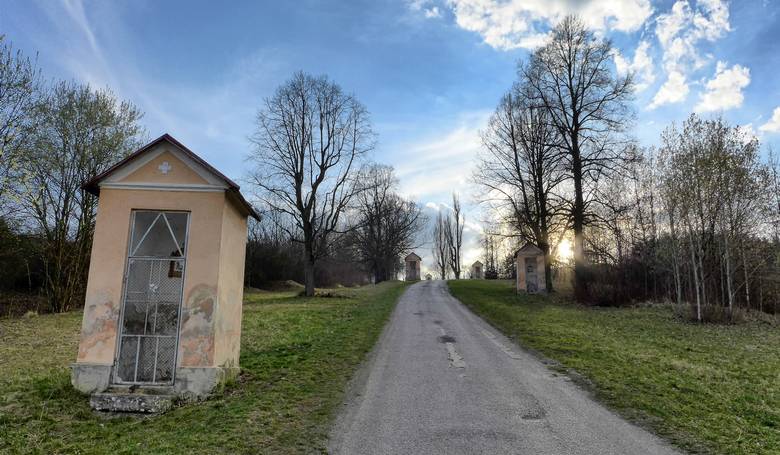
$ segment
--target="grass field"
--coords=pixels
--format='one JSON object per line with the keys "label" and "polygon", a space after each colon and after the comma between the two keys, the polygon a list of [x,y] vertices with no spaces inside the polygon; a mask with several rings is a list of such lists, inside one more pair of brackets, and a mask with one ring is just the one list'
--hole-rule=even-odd
{"label": "grass field", "polygon": [[87,398],[70,387],[68,366],[76,356],[81,312],[17,319],[0,319],[0,453],[307,453],[323,451],[330,419],[354,370],[373,345],[404,286],[398,282],[360,288],[334,290],[331,297],[303,298],[292,292],[256,292],[245,296],[241,357],[242,372],[237,383],[230,385],[219,396],[204,402],[177,408],[161,416],[142,418],[131,417],[103,418],[91,413]]}
{"label": "grass field", "polygon": [[510,281],[449,281],[453,294],[474,311],[510,337],[586,377],[599,398],[627,417],[653,429],[687,450],[709,453],[738,454],[780,454],[780,328],[766,323],[752,323],[736,326],[697,325],[678,321],[671,307],[613,308],[587,308],[564,302],[556,297],[515,295]]}

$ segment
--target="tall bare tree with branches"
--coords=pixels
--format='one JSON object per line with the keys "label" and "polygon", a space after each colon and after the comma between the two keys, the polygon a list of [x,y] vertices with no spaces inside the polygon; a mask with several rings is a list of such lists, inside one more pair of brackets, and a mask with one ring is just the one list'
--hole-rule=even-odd
{"label": "tall bare tree with branches", "polygon": [[358,218],[350,239],[358,259],[373,277],[375,283],[385,281],[396,276],[401,257],[415,248],[418,244],[420,231],[427,222],[426,216],[415,201],[404,199],[396,192],[398,183],[391,166],[372,164],[361,170],[359,179],[362,189],[356,198],[355,210]]}
{"label": "tall bare tree with branches", "polygon": [[432,250],[437,269],[442,280],[447,278],[447,272],[449,265],[449,250],[445,231],[448,220],[447,216],[440,210],[437,214],[435,223],[433,229],[433,250]]}
{"label": "tall bare tree with branches", "polygon": [[367,110],[354,96],[344,93],[341,87],[324,76],[317,77],[299,72],[277,89],[274,95],[267,99],[257,116],[257,130],[251,139],[255,147],[252,158],[256,164],[252,179],[260,190],[260,196],[268,206],[285,214],[295,220],[293,228],[287,230],[289,237],[304,245],[305,293],[309,296],[314,295],[315,262],[327,254],[336,234],[344,232],[343,215],[359,188],[355,180],[360,161],[374,146],[374,136]]}
{"label": "tall bare tree with branches", "polygon": [[462,251],[463,235],[465,224],[465,218],[462,214],[462,210],[459,198],[457,194],[453,194],[452,199],[453,203],[452,208],[446,219],[444,226],[444,236],[446,240],[447,250],[447,255],[449,262],[449,267],[456,279],[460,279],[462,271],[462,266],[461,262],[462,256]]}
{"label": "tall bare tree with branches", "polygon": [[632,74],[617,78],[613,71],[611,42],[594,34],[576,16],[568,16],[552,30],[550,41],[533,53],[528,61],[520,64],[519,73],[522,83],[527,87],[531,102],[536,107],[544,109],[561,137],[561,148],[565,153],[565,163],[574,191],[570,217],[574,235],[575,283],[579,292],[583,291],[586,260],[584,231],[587,224],[595,221],[597,211],[592,207],[604,201],[599,194],[599,180],[620,166],[626,144],[622,134],[630,123],[633,112],[630,106],[633,90]]}
{"label": "tall bare tree with branches", "polygon": [[528,103],[529,99],[523,86],[516,84],[501,100],[482,135],[482,141],[485,148],[474,176],[475,182],[487,190],[482,202],[488,204],[500,220],[510,228],[511,235],[539,246],[545,253],[546,284],[548,290],[552,290],[551,255],[551,235],[562,229],[565,222],[565,205],[555,191],[567,177],[562,166],[564,155],[561,151],[558,131],[552,124],[546,110]]}

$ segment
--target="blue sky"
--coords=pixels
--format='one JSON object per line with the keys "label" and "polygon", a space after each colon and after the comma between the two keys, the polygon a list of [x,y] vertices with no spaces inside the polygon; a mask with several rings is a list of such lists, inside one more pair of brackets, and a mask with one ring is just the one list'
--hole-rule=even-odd
{"label": "blue sky", "polygon": [[[111,89],[119,96],[136,104],[145,112],[144,123],[151,138],[168,132],[233,178],[243,177],[255,113],[262,100],[297,70],[327,75],[358,97],[370,110],[379,141],[373,159],[396,166],[403,192],[432,207],[448,201],[451,191],[459,191],[467,202],[471,197],[469,175],[480,146],[478,133],[503,92],[512,84],[517,62],[542,41],[550,26],[567,13],[578,13],[597,33],[612,38],[618,50],[617,69],[636,71],[641,90],[636,95],[635,137],[645,145],[655,144],[662,129],[672,121],[682,121],[691,111],[722,116],[745,127],[780,151],[780,85],[775,71],[780,65],[779,1],[694,0],[662,1],[640,0],[408,0],[259,2],[51,1],[0,1],[0,33],[29,55],[36,54],[46,77],[72,79]],[[469,246],[465,260],[470,263],[478,254],[475,244],[480,215],[478,207],[468,207]]]}

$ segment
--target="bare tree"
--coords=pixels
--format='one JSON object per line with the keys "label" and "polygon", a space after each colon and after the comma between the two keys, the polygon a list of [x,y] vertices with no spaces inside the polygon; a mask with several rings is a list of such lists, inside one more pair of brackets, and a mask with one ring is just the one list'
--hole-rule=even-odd
{"label": "bare tree", "polygon": [[327,254],[336,234],[344,232],[343,215],[359,188],[355,181],[359,160],[373,148],[374,136],[366,108],[353,96],[345,93],[339,86],[324,76],[316,77],[300,72],[276,90],[274,95],[265,100],[264,106],[257,116],[257,130],[251,139],[256,148],[252,157],[256,165],[253,175],[253,181],[261,191],[260,196],[268,206],[292,217],[295,221],[294,229],[288,229],[289,238],[304,245],[305,291],[307,296],[314,295],[315,264]]}
{"label": "bare tree", "polygon": [[461,264],[462,250],[463,234],[465,223],[465,218],[462,214],[460,202],[457,194],[453,194],[452,198],[453,202],[452,209],[445,221],[444,228],[444,234],[448,251],[447,256],[449,260],[449,266],[453,273],[456,279],[460,279],[461,271]]}
{"label": "bare tree", "polygon": [[565,227],[565,206],[555,191],[567,177],[560,163],[564,156],[560,151],[560,141],[557,129],[552,125],[547,110],[527,104],[528,98],[522,86],[517,85],[504,96],[490,119],[487,129],[481,135],[486,152],[482,155],[474,176],[475,182],[487,190],[482,202],[490,205],[499,219],[511,227],[512,235],[537,245],[544,251],[547,289],[552,291],[551,254],[551,235]]}
{"label": "bare tree", "polygon": [[604,200],[598,196],[598,183],[602,176],[615,170],[623,159],[624,143],[621,135],[633,115],[629,104],[633,91],[632,76],[616,77],[613,73],[611,41],[595,36],[578,17],[568,16],[552,30],[550,41],[535,52],[526,63],[521,63],[519,70],[522,83],[527,86],[532,105],[546,110],[551,122],[559,132],[565,157],[568,175],[571,180],[574,194],[571,210],[571,226],[574,232],[575,283],[579,290],[584,285],[583,274],[586,263],[584,228],[596,216],[592,206]]}
{"label": "bare tree", "polygon": [[635,247],[633,253],[639,256],[643,269],[644,295],[658,296],[658,285],[655,272],[658,265],[657,249],[658,245],[657,205],[657,168],[653,148],[644,150],[637,149],[636,154],[638,158],[631,163],[630,170],[628,177],[631,187],[628,192],[633,204],[628,214],[631,240]]}
{"label": "bare tree", "polygon": [[780,244],[780,158],[775,154],[773,149],[769,146],[768,151],[768,166],[770,174],[770,190],[774,195],[774,199],[772,202],[773,209],[770,211],[771,215],[772,233],[775,243]]}
{"label": "bare tree", "polygon": [[433,230],[433,254],[440,277],[444,281],[447,277],[447,272],[449,265],[449,249],[445,232],[448,219],[442,211],[438,211]]}
{"label": "bare tree", "polygon": [[41,93],[40,73],[34,62],[17,51],[0,34],[0,216],[6,216],[10,207],[8,203],[9,190],[13,180],[17,180],[11,175],[18,169],[22,148],[29,132],[38,117],[34,113],[35,107]]}
{"label": "bare tree", "polygon": [[361,190],[356,198],[357,226],[351,236],[352,243],[357,252],[357,258],[372,275],[376,284],[396,276],[400,258],[418,245],[419,234],[427,220],[420,207],[413,201],[404,199],[396,193],[398,182],[391,166],[372,164],[363,169],[360,173]]}
{"label": "bare tree", "polygon": [[42,258],[44,266],[46,296],[53,311],[65,311],[77,305],[84,293],[98,199],[81,188],[82,184],[95,176],[140,145],[143,131],[138,122],[143,114],[131,103],[118,101],[111,92],[73,83],[63,82],[54,86],[36,105],[37,125],[30,133],[20,165],[25,176],[18,189],[25,213],[32,222],[32,229],[40,233],[42,240]]}
{"label": "bare tree", "polygon": [[497,235],[489,232],[485,232],[482,239],[482,244],[484,252],[484,279],[496,279],[498,276],[497,243]]}
{"label": "bare tree", "polygon": [[[665,131],[662,140],[664,203],[669,216],[673,239],[677,239],[676,224],[681,226],[681,239],[687,250],[692,299],[696,302],[696,319],[702,322],[704,305],[717,305],[727,308],[729,316],[733,313],[737,292],[741,290],[748,305],[750,298],[751,277],[755,269],[748,260],[746,240],[770,235],[768,223],[772,203],[771,174],[767,166],[760,162],[758,142],[755,138],[747,138],[739,128],[730,127],[722,119],[704,120],[693,114],[683,125],[682,130],[672,126]],[[737,285],[738,267],[742,267],[741,284]],[[677,271],[675,281],[682,281]]]}

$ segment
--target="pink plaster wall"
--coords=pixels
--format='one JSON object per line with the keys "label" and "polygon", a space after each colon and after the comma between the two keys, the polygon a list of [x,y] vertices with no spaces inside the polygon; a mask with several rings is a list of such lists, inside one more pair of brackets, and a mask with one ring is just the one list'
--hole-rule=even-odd
{"label": "pink plaster wall", "polygon": [[[82,331],[77,360],[78,363],[113,364],[118,332],[119,315],[123,289],[122,283],[126,264],[131,210],[136,209],[191,211],[185,275],[179,349],[177,367],[215,366],[216,356],[215,328],[216,324],[215,312],[219,311],[220,294],[219,289],[221,266],[226,268],[225,273],[234,273],[240,268],[243,278],[243,255],[225,263],[220,250],[223,239],[223,218],[226,205],[231,205],[223,192],[158,191],[103,188],[100,196],[82,326]],[[241,241],[245,243],[246,233],[244,229]]]}

